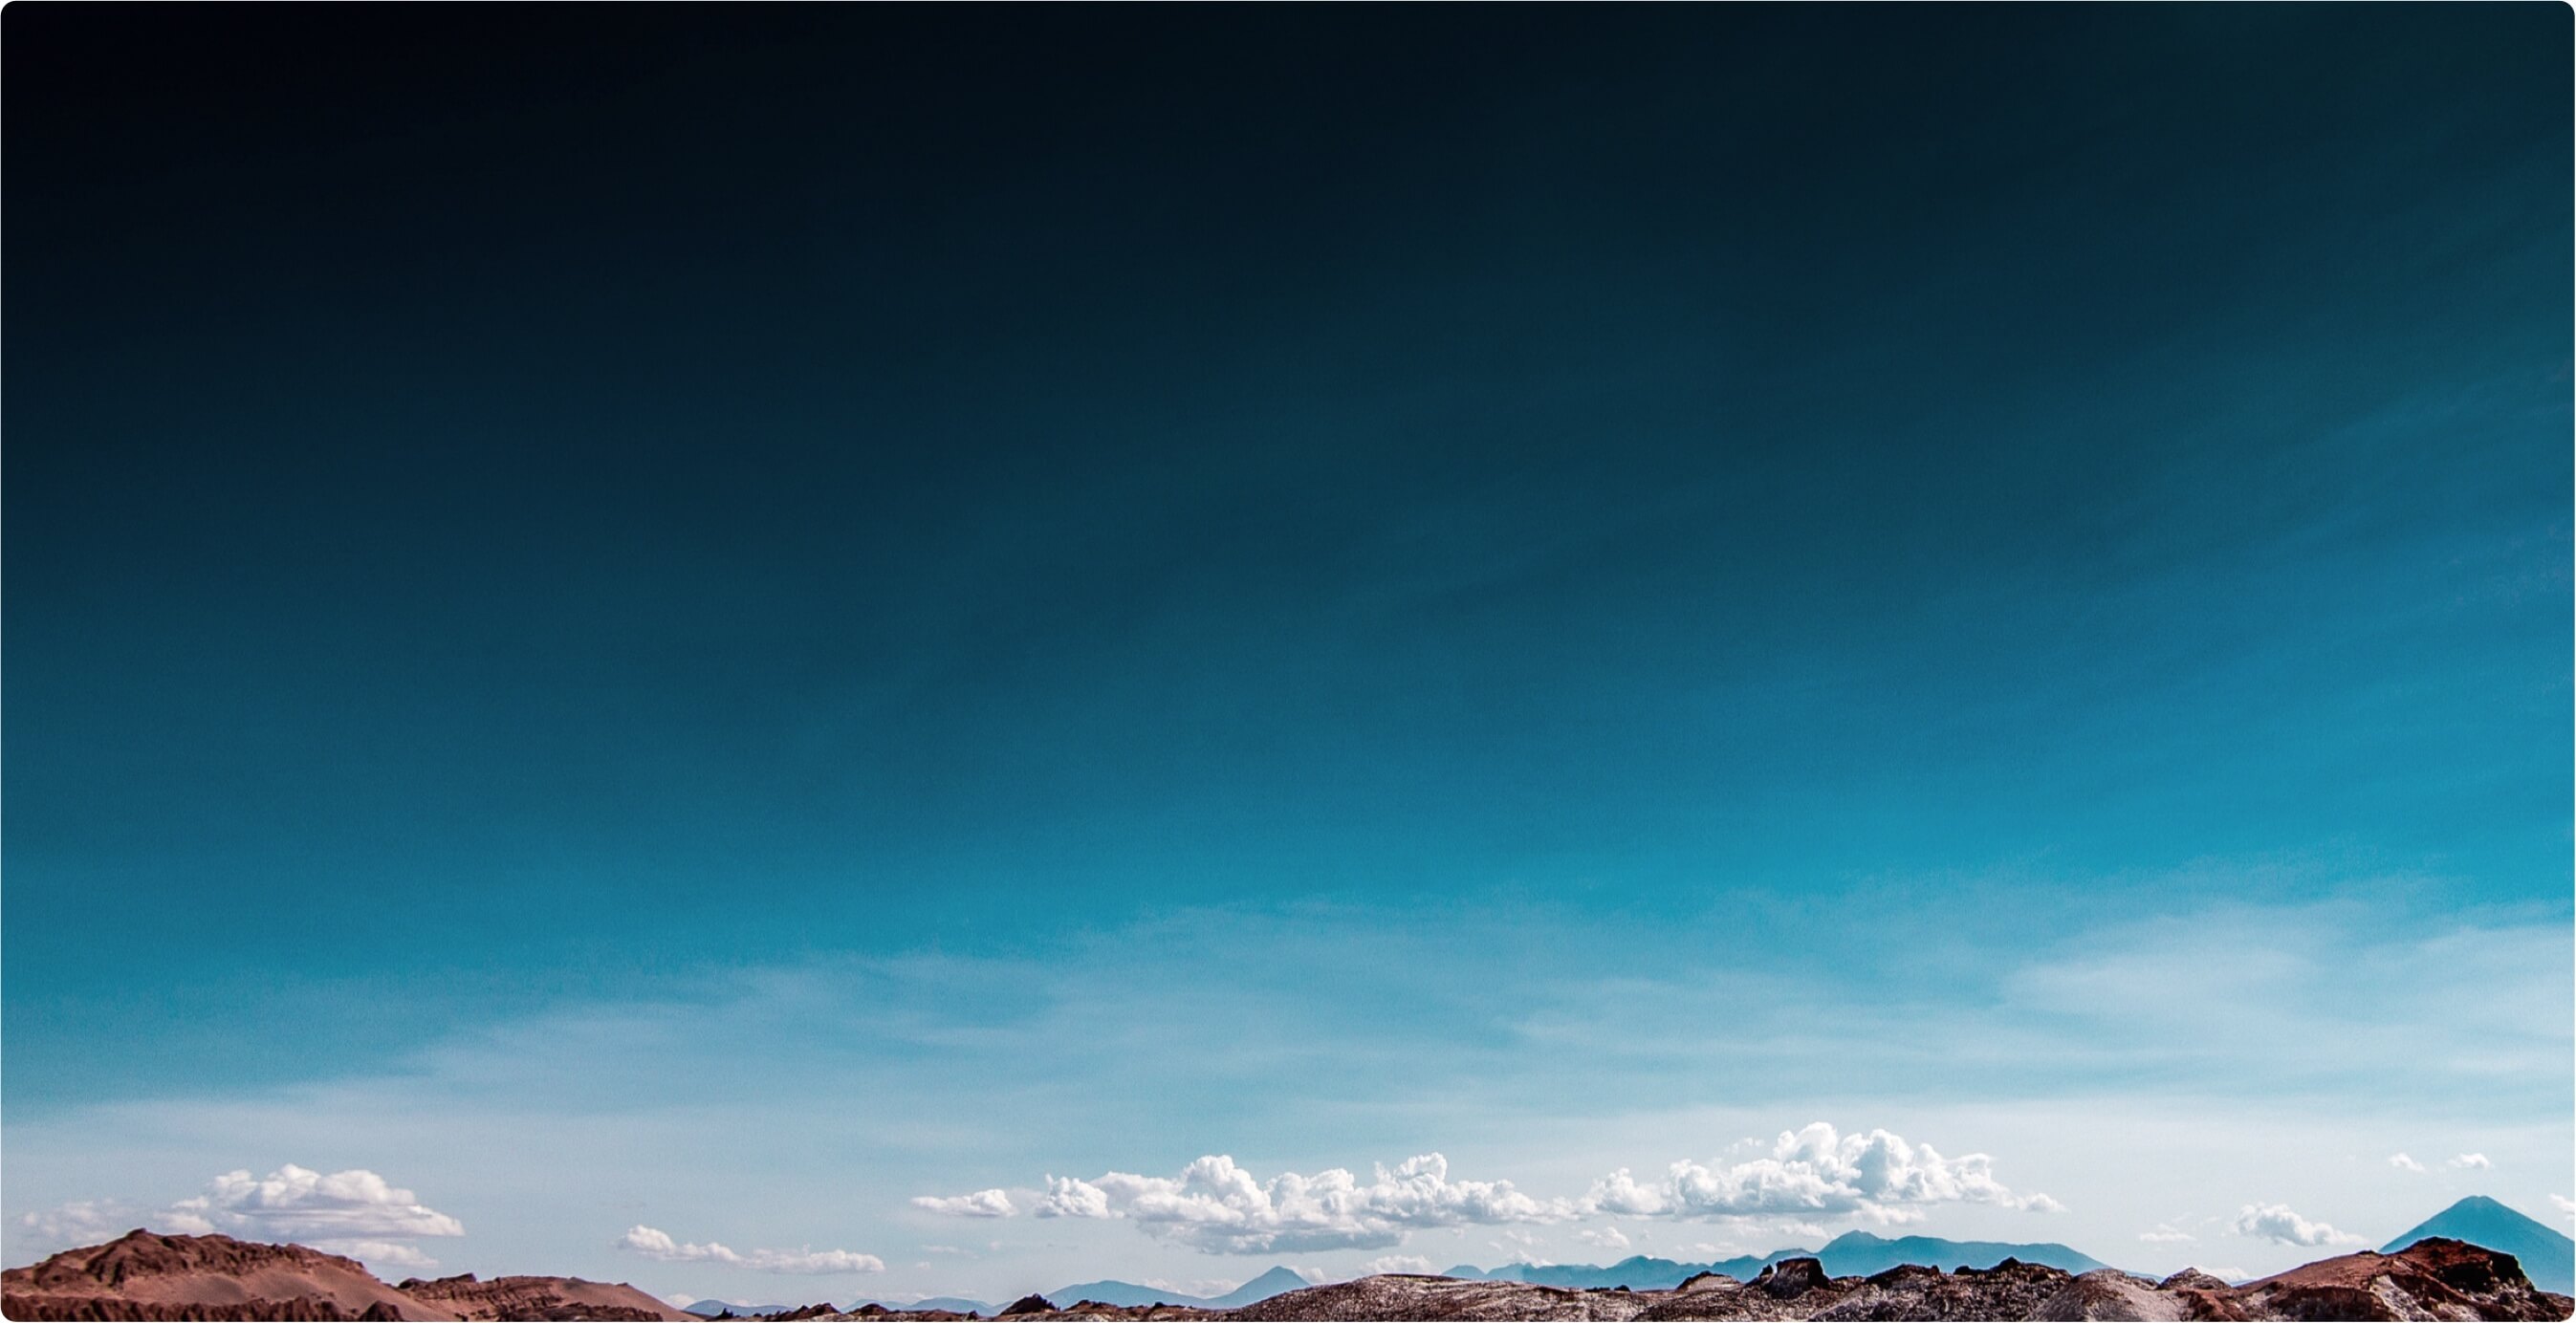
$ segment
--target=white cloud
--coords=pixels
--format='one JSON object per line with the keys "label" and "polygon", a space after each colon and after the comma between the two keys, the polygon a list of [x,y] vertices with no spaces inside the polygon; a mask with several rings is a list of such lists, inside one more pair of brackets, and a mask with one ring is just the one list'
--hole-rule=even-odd
{"label": "white cloud", "polygon": [[2548,1196],[2553,1205],[2564,1215],[2576,1216],[2576,1200],[2552,1193]]}
{"label": "white cloud", "polygon": [[2269,1239],[2281,1244],[2306,1247],[2360,1243],[2360,1236],[2339,1231],[2330,1225],[2302,1218],[2284,1204],[2245,1205],[2240,1214],[2228,1227],[2235,1234]]}
{"label": "white cloud", "polygon": [[419,1272],[437,1268],[438,1262],[413,1245],[396,1241],[372,1240],[334,1240],[313,1242],[312,1248],[356,1259],[382,1275],[387,1268]]}
{"label": "white cloud", "polygon": [[423,1206],[413,1191],[393,1186],[374,1172],[356,1168],[326,1175],[288,1163],[262,1179],[243,1169],[217,1176],[204,1194],[175,1204],[163,1217],[175,1229],[200,1233],[218,1230],[250,1239],[354,1243],[463,1235],[465,1230],[456,1219]]}
{"label": "white cloud", "polygon": [[395,1187],[372,1171],[356,1169],[325,1175],[289,1163],[261,1179],[242,1169],[215,1177],[204,1193],[151,1211],[115,1199],[76,1201],[15,1220],[27,1240],[48,1250],[100,1243],[139,1226],[167,1234],[200,1235],[220,1232],[255,1241],[285,1241],[360,1260],[377,1268],[416,1270],[434,1268],[438,1262],[407,1241],[464,1234],[457,1219],[423,1206],[412,1191]]}
{"label": "white cloud", "polygon": [[638,1225],[629,1228],[614,1247],[665,1262],[716,1262],[768,1273],[816,1275],[883,1272],[886,1266],[878,1256],[837,1249],[818,1251],[807,1248],[794,1251],[756,1249],[745,1255],[719,1243],[683,1243],[657,1228]]}
{"label": "white cloud", "polygon": [[1777,1137],[1768,1156],[1710,1166],[1686,1159],[1672,1164],[1664,1181],[1648,1186],[1623,1168],[1596,1181],[1580,1206],[1621,1215],[1698,1218],[1844,1214],[1887,1225],[1920,1220],[1921,1206],[1944,1203],[1980,1203],[2036,1211],[2062,1211],[2062,1205],[2046,1195],[2017,1195],[1994,1179],[1991,1158],[1983,1153],[1946,1158],[1929,1145],[1916,1145],[1883,1129],[1841,1136],[1831,1124],[1817,1122]]}
{"label": "white cloud", "polygon": [[2444,1165],[2454,1169],[2492,1169],[2493,1163],[2482,1153],[2466,1153],[2455,1156]]}
{"label": "white cloud", "polygon": [[2389,1155],[2387,1162],[2392,1168],[2419,1173],[2426,1170],[2422,1164],[2403,1151]]}
{"label": "white cloud", "polygon": [[1526,1230],[1508,1229],[1502,1233],[1502,1239],[1488,1242],[1489,1247],[1507,1254],[1510,1262],[1535,1266],[1547,1266],[1551,1261],[1538,1255],[1538,1238]]}
{"label": "white cloud", "polygon": [[2153,1230],[2140,1233],[2137,1238],[2143,1242],[2155,1244],[2181,1243],[2195,1241],[2197,1237],[2191,1233],[2160,1222]]}
{"label": "white cloud", "polygon": [[1577,1238],[1589,1244],[1608,1249],[1626,1249],[1633,1243],[1617,1226],[1596,1229],[1585,1229],[1577,1232]]}
{"label": "white cloud", "polygon": [[101,1243],[138,1226],[151,1226],[153,1219],[116,1200],[86,1200],[65,1203],[47,1211],[26,1213],[17,1219],[17,1225],[28,1233],[30,1241],[44,1246],[46,1252]]}
{"label": "white cloud", "polygon": [[1331,1169],[1310,1176],[1287,1171],[1262,1182],[1225,1155],[1201,1156],[1172,1178],[1111,1171],[1094,1180],[1047,1176],[1045,1192],[1031,1209],[1036,1216],[1129,1220],[1154,1236],[1210,1254],[1391,1248],[1419,1228],[1562,1221],[1577,1214],[1567,1201],[1541,1202],[1517,1191],[1508,1181],[1452,1181],[1445,1156],[1435,1153],[1415,1157],[1393,1167],[1378,1166],[1366,1183],[1347,1170]]}
{"label": "white cloud", "polygon": [[945,1215],[990,1218],[1011,1216],[1017,1211],[1006,1191],[998,1187],[952,1197],[918,1196],[911,1201],[914,1206]]}
{"label": "white cloud", "polygon": [[1365,1274],[1401,1273],[1425,1275],[1435,1274],[1438,1270],[1429,1258],[1413,1255],[1385,1255],[1368,1260],[1361,1265]]}

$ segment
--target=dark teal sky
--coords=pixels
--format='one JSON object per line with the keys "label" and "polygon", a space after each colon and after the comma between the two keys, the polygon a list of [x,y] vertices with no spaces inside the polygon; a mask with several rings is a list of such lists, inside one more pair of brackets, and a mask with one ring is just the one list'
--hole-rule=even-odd
{"label": "dark teal sky", "polygon": [[[227,1096],[370,1071],[509,1016],[642,1000],[742,966],[916,956],[1042,960],[1176,911],[1327,903],[1428,921],[1545,912],[1609,939],[1898,917],[1936,966],[2080,923],[2359,903],[2401,928],[2569,921],[2570,140],[2566,10],[2557,6],[666,11],[188,13],[17,4],[6,14],[6,1106],[13,1121],[133,1100]],[[1833,962],[1825,944],[1780,966],[1938,1000],[1938,980]],[[1494,1010],[1470,999],[1426,1021],[1472,1033]]]}

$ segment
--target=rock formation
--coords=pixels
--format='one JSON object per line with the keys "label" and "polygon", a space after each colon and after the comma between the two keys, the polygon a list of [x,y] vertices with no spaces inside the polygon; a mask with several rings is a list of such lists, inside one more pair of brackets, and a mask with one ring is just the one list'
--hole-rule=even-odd
{"label": "rock formation", "polygon": [[[2008,1258],[1988,1269],[1901,1265],[1867,1276],[1831,1277],[1813,1256],[1771,1262],[1749,1281],[1703,1272],[1671,1290],[1637,1290],[1392,1274],[1293,1290],[1230,1311],[1163,1304],[1120,1306],[1089,1299],[1061,1308],[1043,1296],[1026,1296],[998,1312],[1016,1323],[1344,1320],[1890,1320],[2043,1319],[2220,1320],[2333,1319],[2556,1320],[2576,1314],[2576,1299],[2535,1289],[2513,1255],[2437,1237],[2392,1253],[2358,1253],[2320,1261],[2239,1287],[2193,1269],[2156,1281],[2101,1268],[2079,1274]],[[138,1231],[109,1244],[72,1251],[6,1273],[0,1312],[10,1319],[560,1320],[683,1320],[689,1317],[635,1288],[556,1277],[448,1278],[385,1285],[352,1260],[297,1247],[251,1244],[220,1236],[157,1236]],[[924,1323],[974,1318],[948,1309],[892,1310],[872,1304],[844,1314],[809,1305],[786,1317]]]}

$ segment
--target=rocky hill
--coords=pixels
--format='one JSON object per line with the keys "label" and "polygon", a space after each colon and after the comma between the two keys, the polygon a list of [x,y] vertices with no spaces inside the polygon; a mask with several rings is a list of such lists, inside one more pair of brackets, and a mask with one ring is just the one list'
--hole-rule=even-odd
{"label": "rocky hill", "polygon": [[37,1264],[0,1273],[0,1314],[12,1320],[71,1319],[173,1319],[432,1320],[457,1317],[380,1281],[355,1260],[298,1246],[243,1242],[224,1235],[159,1235],[137,1230],[109,1243],[58,1253]]}
{"label": "rocky hill", "polygon": [[554,1321],[559,1320],[613,1320],[622,1323],[697,1323],[696,1318],[631,1286],[549,1276],[507,1276],[479,1282],[473,1273],[433,1280],[408,1279],[397,1288],[405,1294],[443,1311],[439,1317],[466,1320]]}
{"label": "rocky hill", "polygon": [[298,1246],[244,1242],[225,1236],[158,1235],[139,1230],[103,1245],[62,1252],[37,1264],[0,1273],[0,1315],[12,1320],[614,1320],[620,1323],[696,1323],[690,1316],[631,1286],[557,1277],[504,1277],[482,1282],[471,1275],[387,1285],[354,1260]]}

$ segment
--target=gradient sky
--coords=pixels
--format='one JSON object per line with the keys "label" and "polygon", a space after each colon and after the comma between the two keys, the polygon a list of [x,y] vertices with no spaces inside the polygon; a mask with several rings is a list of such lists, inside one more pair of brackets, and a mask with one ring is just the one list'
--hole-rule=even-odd
{"label": "gradient sky", "polygon": [[[1861,1227],[2069,1243],[2124,1267],[2271,1270],[2327,1252],[2240,1210],[2279,1207],[2375,1244],[2470,1191],[2566,1223],[2576,1164],[2571,876],[2570,17],[2564,5],[2029,8],[653,9],[263,11],[20,4],[5,35],[5,1229],[9,1263],[144,1222],[313,1239],[324,1208],[381,1271],[561,1272],[758,1301],[1013,1293],[1102,1276],[1230,1285],[1277,1261],[1344,1276],[1384,1254],[1447,1263],[1757,1251]],[[1233,1253],[1170,1221],[1031,1216],[1049,1177],[1164,1176],[1227,1154],[1261,1180],[1447,1155],[1430,1208]],[[1794,1162],[1770,1137],[1819,1123],[1992,1158],[1993,1192],[1622,1215],[1588,1194],[1610,1172]],[[991,1188],[1017,1215],[961,1218],[912,1203]],[[637,1253],[631,1226],[735,1253]]]}

